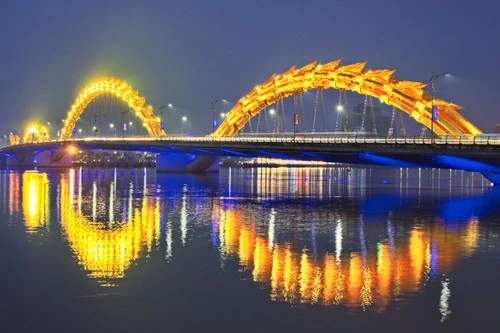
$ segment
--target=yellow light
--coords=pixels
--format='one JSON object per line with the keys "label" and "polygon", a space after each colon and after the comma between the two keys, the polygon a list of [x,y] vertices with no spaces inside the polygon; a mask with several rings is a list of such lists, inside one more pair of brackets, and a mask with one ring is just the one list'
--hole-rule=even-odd
{"label": "yellow light", "polygon": [[81,90],[78,96],[68,112],[68,116],[61,131],[60,139],[67,139],[71,137],[75,125],[88,104],[99,95],[108,93],[115,96],[128,104],[129,108],[133,110],[138,118],[144,123],[148,123],[152,126],[145,126],[149,134],[156,137],[165,137],[165,132],[161,129],[160,120],[153,112],[152,106],[146,104],[144,98],[138,95],[137,91],[133,90],[131,86],[120,80],[111,78],[101,78],[92,82]]}
{"label": "yellow light", "polygon": [[[364,70],[366,63],[357,63],[343,66],[339,66],[341,60],[336,60],[329,63],[316,66],[316,61],[312,62],[301,68],[292,67],[283,74],[274,74],[263,84],[253,87],[247,95],[240,98],[229,112],[231,115],[230,119],[226,118],[212,135],[215,137],[234,136],[241,130],[249,120],[266,108],[267,104],[261,101],[276,101],[280,98],[284,98],[299,92],[303,92],[312,89],[342,89],[372,96],[391,106],[395,107],[411,116],[423,125],[429,128],[431,127],[431,104],[447,109],[433,125],[434,132],[438,135],[448,134],[454,136],[465,134],[477,135],[483,133],[459,113],[460,106],[440,99],[434,98],[423,90],[424,83],[400,80],[392,76],[394,70]],[[422,110],[417,107],[418,102],[425,106]],[[269,110],[270,115],[274,114],[275,110]]]}
{"label": "yellow light", "polygon": [[36,122],[35,123],[31,123],[25,128],[23,136],[23,142],[25,143],[44,142],[49,140],[49,132],[45,124],[44,124]]}

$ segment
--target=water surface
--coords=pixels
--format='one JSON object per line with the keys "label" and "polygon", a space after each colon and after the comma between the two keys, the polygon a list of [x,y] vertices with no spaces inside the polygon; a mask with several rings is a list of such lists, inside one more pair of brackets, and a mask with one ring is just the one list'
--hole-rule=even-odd
{"label": "water surface", "polygon": [[500,192],[479,175],[460,171],[387,168],[363,168],[327,167],[323,168],[227,168],[211,175],[156,174],[154,169],[96,169],[0,171],[0,278],[2,331],[143,332],[233,332],[293,332],[333,330],[343,332],[439,332],[466,331],[499,332],[496,321],[500,273],[499,207]]}

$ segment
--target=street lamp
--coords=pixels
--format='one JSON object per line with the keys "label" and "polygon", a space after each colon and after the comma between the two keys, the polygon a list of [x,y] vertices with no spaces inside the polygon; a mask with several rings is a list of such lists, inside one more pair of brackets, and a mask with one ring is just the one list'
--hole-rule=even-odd
{"label": "street lamp", "polygon": [[188,129],[187,134],[190,135],[191,133],[191,121],[187,119],[189,118],[187,116],[183,116],[182,119],[183,122],[186,123],[187,123]]}
{"label": "street lamp", "polygon": [[216,115],[216,107],[217,103],[223,101],[222,99],[216,99],[218,100],[213,100],[211,103],[211,108],[213,112],[213,132],[215,132],[217,124]]}
{"label": "street lamp", "polygon": [[[338,126],[340,114],[344,112],[344,107],[342,104],[338,104],[336,107],[337,113],[337,118],[335,131],[339,130],[338,129]],[[341,132],[344,131],[346,131],[347,125],[347,112],[342,118],[342,122],[341,126],[342,126]]]}
{"label": "street lamp", "polygon": [[446,77],[450,75],[451,74],[437,74],[433,73],[429,80],[431,92],[431,144],[435,143],[434,142],[434,129],[433,131],[434,126],[434,122],[437,120],[438,116],[438,112],[437,107],[434,106],[434,96],[436,91],[435,86],[435,82],[438,78],[442,77]]}
{"label": "street lamp", "polygon": [[110,123],[109,126],[111,130],[112,130],[114,135],[116,135],[116,133],[114,129],[114,124],[112,123]]}

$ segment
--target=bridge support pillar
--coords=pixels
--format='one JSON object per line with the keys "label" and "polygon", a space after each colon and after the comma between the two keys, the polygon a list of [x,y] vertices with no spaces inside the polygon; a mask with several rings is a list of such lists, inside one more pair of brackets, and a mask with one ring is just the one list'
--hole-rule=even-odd
{"label": "bridge support pillar", "polygon": [[35,153],[36,163],[37,167],[48,168],[67,168],[71,167],[72,163],[72,154],[71,154],[65,150],[59,150],[55,151],[44,151]]}
{"label": "bridge support pillar", "polygon": [[500,185],[500,173],[484,172],[480,174],[484,175],[483,176],[495,185],[497,186]]}
{"label": "bridge support pillar", "polygon": [[13,167],[30,168],[35,166],[35,154],[33,153],[22,153],[18,154],[6,155],[6,167]]}
{"label": "bridge support pillar", "polygon": [[184,172],[188,173],[207,172],[218,172],[218,165],[219,159],[217,156],[207,155],[195,155],[175,153],[163,153],[156,156],[156,172],[168,172],[175,173]]}
{"label": "bridge support pillar", "polygon": [[24,153],[15,154],[9,155],[5,157],[5,166],[9,167],[34,168],[32,167],[51,168],[53,167],[58,168],[66,168],[71,167],[72,163],[72,155],[63,150],[56,151],[47,151]]}

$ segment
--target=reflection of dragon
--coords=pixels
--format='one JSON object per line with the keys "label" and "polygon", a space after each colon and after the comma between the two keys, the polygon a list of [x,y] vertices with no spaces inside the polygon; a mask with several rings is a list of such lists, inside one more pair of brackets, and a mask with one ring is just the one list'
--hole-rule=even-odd
{"label": "reflection of dragon", "polygon": [[[360,224],[359,237],[361,245],[359,251],[349,252],[342,250],[342,238],[352,231],[352,225],[348,225],[346,216],[334,211],[318,213],[323,221],[336,221],[328,226],[329,232],[334,228],[335,241],[334,252],[322,252],[305,246],[295,239],[291,241],[285,235],[293,229],[292,224],[279,222],[279,212],[271,208],[270,219],[266,232],[262,231],[261,210],[257,211],[256,205],[226,203],[221,207],[217,201],[213,201],[212,219],[203,219],[203,223],[212,222],[212,234],[224,258],[238,258],[239,262],[250,274],[254,281],[268,285],[271,299],[293,303],[343,304],[350,307],[369,306],[381,311],[387,306],[392,297],[420,290],[425,279],[450,270],[462,256],[472,255],[478,241],[478,219],[469,217],[461,229],[445,224],[411,225],[407,231],[396,233],[392,222],[388,221],[379,234],[388,234],[374,244],[365,242],[365,232]],[[62,175],[60,181],[60,220],[67,240],[79,263],[90,277],[99,279],[103,285],[113,285],[112,279],[122,278],[133,261],[151,252],[158,243],[161,232],[161,196],[151,195],[133,198],[133,182],[129,190],[129,200],[123,200],[123,222],[115,222],[113,227],[106,226],[101,222],[94,222],[83,214],[80,208],[85,200],[90,200],[89,196],[81,195],[82,182],[75,182],[79,178],[72,169],[67,175]],[[25,217],[32,216],[34,221],[46,221],[49,200],[48,179],[45,173],[26,172],[23,176],[22,207]],[[189,188],[182,182],[172,187],[183,186],[180,214],[181,241],[187,242],[189,200],[185,195]],[[94,214],[98,217],[108,215],[116,210],[111,205],[115,202],[116,180],[111,180],[109,206],[102,206],[108,214]],[[171,225],[169,221],[165,227],[167,258],[171,259],[172,235]],[[92,205],[97,205],[97,185],[92,195]],[[319,236],[325,229],[318,228],[311,237]],[[281,234],[277,238],[286,240],[275,241],[279,229]],[[12,181],[13,186],[19,183]]]}
{"label": "reflection of dragon", "polygon": [[365,306],[372,305],[381,310],[387,305],[392,296],[397,296],[403,293],[419,291],[423,280],[431,275],[451,269],[462,255],[470,255],[476,246],[478,238],[478,221],[472,218],[464,229],[452,232],[440,225],[434,225],[428,228],[412,227],[407,242],[396,240],[393,244],[387,239],[380,240],[376,247],[364,254],[359,252],[343,253],[339,256],[328,252],[315,258],[307,249],[297,251],[289,242],[280,242],[273,244],[269,237],[258,233],[247,208],[229,207],[226,211],[219,213],[218,227],[224,229],[221,234],[225,239],[219,240],[224,246],[225,253],[238,257],[241,265],[252,272],[253,281],[269,284],[271,299],[297,303],[344,304],[348,306]]}
{"label": "reflection of dragon", "polygon": [[129,207],[131,214],[127,216],[127,221],[114,228],[106,228],[102,222],[92,222],[77,210],[73,198],[76,188],[73,180],[75,176],[71,169],[69,177],[61,176],[61,192],[60,196],[61,206],[61,224],[71,247],[79,262],[88,273],[90,277],[102,279],[104,284],[109,283],[109,279],[123,277],[126,270],[134,260],[140,257],[142,252],[150,252],[158,240],[160,233],[160,204],[158,198],[144,197],[140,208]]}

